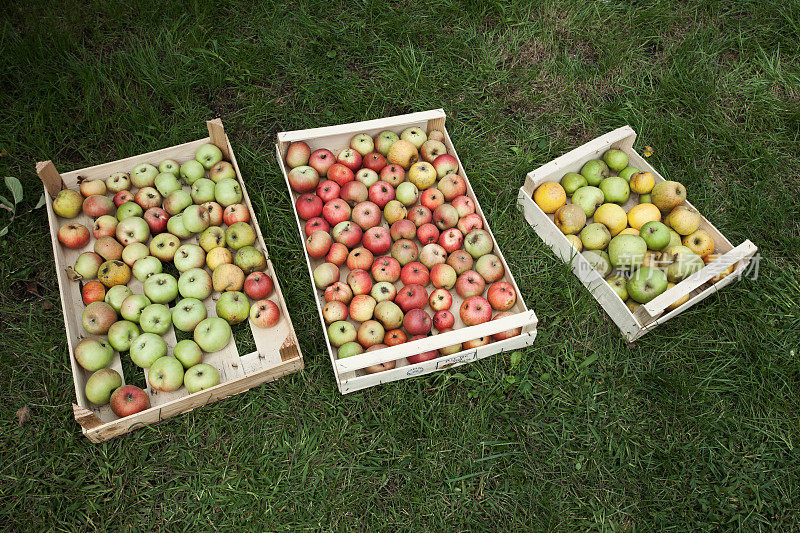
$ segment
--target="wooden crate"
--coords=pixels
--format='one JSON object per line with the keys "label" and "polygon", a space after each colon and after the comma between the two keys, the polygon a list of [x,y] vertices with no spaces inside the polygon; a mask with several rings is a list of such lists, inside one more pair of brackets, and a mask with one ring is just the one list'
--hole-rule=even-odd
{"label": "wooden crate", "polygon": [[[625,126],[593,140],[530,172],[518,194],[518,204],[526,219],[545,243],[549,245],[557,256],[569,264],[574,273],[590,291],[618,326],[627,339],[632,342],[660,324],[676,316],[741,277],[757,250],[756,246],[748,240],[736,247],[701,214],[701,227],[714,238],[716,251],[721,257],[658,296],[632,313],[604,279],[572,245],[554,223],[553,215],[545,214],[533,200],[533,193],[540,184],[547,181],[559,181],[567,172],[578,172],[587,161],[600,158],[607,149],[616,148],[625,151],[629,156],[629,164],[643,171],[652,172],[657,183],[665,179],[639,154],[632,148],[637,135],[631,127]],[[737,265],[732,273],[716,283],[710,282],[714,277],[733,265]],[[637,203],[635,193],[631,193],[631,198],[622,207],[626,212]],[[688,294],[690,298],[683,304],[670,311],[666,308]]]}
{"label": "wooden crate", "polygon": [[[440,109],[393,117],[335,126],[279,133],[276,152],[294,206],[298,196],[289,186],[287,169],[284,162],[287,149],[292,142],[305,141],[312,149],[327,148],[335,154],[349,146],[350,138],[359,133],[366,133],[373,137],[385,130],[391,130],[398,134],[407,127],[420,127],[426,131],[439,130],[445,134],[444,143],[449,153],[459,161],[459,174],[467,181],[467,195],[475,202],[476,208],[494,242],[493,253],[501,259],[505,270],[503,280],[512,284],[517,293],[517,300],[510,316],[475,326],[465,327],[457,314],[462,299],[454,292],[452,310],[456,320],[453,331],[434,335],[427,338],[342,359],[337,359],[335,350],[330,343],[322,314],[324,302],[323,292],[315,288],[314,293],[327,346],[340,392],[344,394],[380,384],[425,374],[468,363],[496,354],[531,345],[535,340],[537,320],[534,311],[528,310],[477,200],[445,127],[446,113]],[[521,335],[502,341],[496,341],[478,348],[410,365],[405,357],[505,331],[518,327],[522,328]],[[389,361],[398,361],[395,369],[367,375],[364,368]],[[321,262],[305,254],[310,275]],[[301,236],[305,236],[302,222],[295,209],[296,218]],[[345,278],[349,271],[343,264],[341,279]],[[399,281],[395,284],[399,289],[402,285]]]}
{"label": "wooden crate", "polygon": [[[303,368],[303,361],[294,330],[279,284],[229,140],[219,119],[207,122],[209,137],[117,161],[60,174],[51,161],[37,163],[36,170],[45,186],[47,210],[77,402],[73,405],[74,415],[86,436],[93,442],[101,442],[136,429],[245,391],[262,383],[274,380]],[[79,365],[74,356],[75,345],[87,334],[80,323],[83,307],[79,282],[70,280],[68,273],[79,254],[93,249],[94,239],[83,249],[71,250],[58,243],[57,231],[67,221],[57,216],[53,210],[52,198],[63,188],[78,189],[79,179],[104,179],[114,172],[129,172],[135,166],[142,163],[157,164],[168,157],[181,163],[193,158],[198,147],[210,142],[219,147],[225,159],[233,165],[256,232],[256,245],[267,257],[267,273],[273,278],[275,290],[268,298],[279,304],[282,316],[278,324],[268,330],[255,327],[248,321],[256,347],[255,351],[240,356],[234,338],[220,351],[204,354],[203,362],[214,366],[220,373],[221,383],[216,386],[190,395],[184,387],[169,393],[156,391],[148,386],[146,391],[150,397],[151,408],[124,418],[118,418],[107,405],[99,407],[87,401],[84,391],[86,381],[91,374]],[[216,316],[214,300],[219,296],[215,291],[205,302],[209,316]],[[164,336],[170,352],[176,341],[175,331],[171,328]],[[115,353],[111,367],[124,377],[119,353]],[[133,276],[128,285],[135,293],[142,293],[142,283]],[[82,214],[72,220],[91,228],[94,221]],[[193,236],[182,243],[196,243],[197,239]]]}

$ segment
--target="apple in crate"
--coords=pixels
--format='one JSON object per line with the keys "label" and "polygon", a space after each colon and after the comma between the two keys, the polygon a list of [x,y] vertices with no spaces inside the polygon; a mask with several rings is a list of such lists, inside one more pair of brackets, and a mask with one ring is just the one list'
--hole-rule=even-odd
{"label": "apple in crate", "polygon": [[58,232],[58,240],[66,247],[72,249],[81,249],[89,243],[91,236],[89,230],[84,225],[73,222],[61,226]]}
{"label": "apple in crate", "polygon": [[122,378],[118,372],[109,368],[103,368],[93,373],[86,382],[85,389],[86,398],[91,402],[99,406],[108,404],[112,393],[122,385]]}
{"label": "apple in crate", "polygon": [[472,199],[464,195],[462,195],[454,198],[451,203],[456,209],[460,218],[460,219],[475,213],[475,205]]}
{"label": "apple in crate", "polygon": [[385,331],[382,325],[377,320],[367,320],[360,325],[357,331],[357,340],[361,346],[368,349],[373,346],[382,344],[385,335]]}
{"label": "apple in crate", "polygon": [[142,311],[146,307],[151,304],[151,303],[147,297],[141,294],[131,294],[122,301],[119,313],[124,319],[132,322],[139,323]]}
{"label": "apple in crate", "polygon": [[103,261],[103,258],[98,254],[94,252],[83,252],[78,257],[73,267],[74,272],[79,275],[83,279],[91,279],[96,277],[99,268]]}
{"label": "apple in crate", "polygon": [[202,363],[194,366],[186,370],[183,380],[187,390],[191,394],[216,386],[220,383],[220,376],[216,368],[208,364]]}
{"label": "apple in crate", "polygon": [[348,255],[346,263],[350,270],[366,270],[370,269],[374,261],[374,255],[367,249],[363,247],[353,248]]}
{"label": "apple in crate", "polygon": [[270,276],[263,272],[251,272],[246,278],[243,285],[245,294],[249,297],[255,300],[260,300],[264,299],[271,294],[274,288],[274,284]]}
{"label": "apple in crate", "polygon": [[442,193],[446,202],[449,202],[460,196],[466,195],[466,182],[460,175],[452,173],[454,174],[448,174],[441,178],[437,186],[437,187]]}
{"label": "apple in crate", "polygon": [[339,198],[335,198],[324,204],[322,211],[322,216],[331,226],[335,226],[340,223],[349,220],[351,215],[351,208],[345,201]]}
{"label": "apple in crate", "polygon": [[376,300],[368,294],[361,294],[353,297],[353,298],[349,306],[349,314],[352,319],[358,322],[364,322],[372,319],[374,315],[374,310],[377,304]]}
{"label": "apple in crate", "polygon": [[125,320],[115,322],[109,329],[108,334],[108,341],[114,349],[121,353],[129,351],[132,344],[140,333],[139,327],[135,323]]}
{"label": "apple in crate", "polygon": [[407,342],[407,336],[402,329],[394,329],[386,332],[384,339],[384,343],[386,347],[395,346]]}
{"label": "apple in crate", "polygon": [[194,330],[194,340],[203,351],[208,353],[218,351],[225,347],[229,343],[231,336],[231,330],[230,326],[224,319],[217,317],[209,317],[202,321]]}
{"label": "apple in crate", "polygon": [[424,223],[417,228],[416,235],[417,239],[424,245],[435,243],[438,241],[440,234],[439,230],[434,224],[430,223]]}
{"label": "apple in crate", "polygon": [[336,162],[328,170],[327,177],[337,183],[338,185],[343,186],[347,183],[354,180],[355,178],[354,172],[346,165]]}
{"label": "apple in crate", "polygon": [[644,266],[634,272],[628,280],[627,287],[627,292],[631,299],[641,304],[645,304],[662,293],[667,289],[667,275],[661,270],[657,268]]}
{"label": "apple in crate", "polygon": [[132,362],[141,368],[149,368],[158,359],[166,355],[167,351],[167,346],[162,337],[154,333],[145,332],[140,335],[133,344],[130,349],[130,355]]}
{"label": "apple in crate", "polygon": [[379,176],[377,172],[371,169],[367,168],[361,168],[355,175],[356,180],[364,185],[368,188],[379,180]]}
{"label": "apple in crate", "polygon": [[236,173],[232,164],[226,161],[220,161],[209,170],[209,178],[215,183],[216,183],[223,179],[236,179]]}
{"label": "apple in crate", "polygon": [[128,245],[123,249],[121,259],[129,266],[133,266],[137,260],[150,255],[148,246],[141,242],[136,242]]}
{"label": "apple in crate", "polygon": [[126,417],[145,410],[150,407],[150,403],[149,398],[143,390],[133,385],[125,385],[116,389],[112,394],[109,401],[110,406],[115,415],[119,417]]}
{"label": "apple in crate", "polygon": [[234,258],[234,264],[240,268],[245,274],[249,274],[255,271],[259,271],[266,268],[266,258],[261,251],[252,246],[244,246],[237,251]]}
{"label": "apple in crate", "polygon": [[123,247],[113,236],[104,236],[96,239],[94,246],[94,252],[101,256],[104,259],[108,261],[121,259]]}
{"label": "apple in crate", "polygon": [[307,143],[301,141],[292,143],[287,150],[286,157],[286,163],[292,168],[308,165],[311,154],[311,150]]}
{"label": "apple in crate", "polygon": [[366,231],[363,235],[363,244],[369,251],[376,255],[381,255],[386,253],[391,249],[392,241],[389,231],[385,228],[380,226],[376,226]]}
{"label": "apple in crate", "polygon": [[344,302],[338,301],[328,301],[325,305],[322,310],[323,317],[326,324],[330,324],[337,321],[346,320],[348,316],[348,306]]}
{"label": "apple in crate", "polygon": [[316,188],[316,195],[325,203],[340,197],[341,187],[335,182],[331,180],[323,180]]}
{"label": "apple in crate", "polygon": [[233,204],[241,203],[243,196],[242,188],[237,180],[231,179],[222,179],[215,185],[214,198],[223,208]]}
{"label": "apple in crate", "polygon": [[91,281],[84,285],[81,291],[82,296],[82,300],[85,305],[88,305],[93,302],[100,301],[104,301],[105,293],[105,287],[98,281]]}
{"label": "apple in crate", "polygon": [[140,316],[139,323],[142,331],[148,333],[153,333],[159,335],[164,335],[169,329],[172,324],[172,319],[170,311],[166,305],[153,303],[143,309]]}
{"label": "apple in crate", "polygon": [[188,297],[179,301],[172,310],[172,322],[175,328],[181,331],[188,332],[193,331],[198,324],[207,317],[207,311],[202,301],[193,297]]}
{"label": "apple in crate", "polygon": [[456,226],[459,218],[457,210],[450,204],[444,203],[436,208],[433,212],[432,219],[433,224],[441,231],[447,230]]}
{"label": "apple in crate", "polygon": [[458,162],[454,156],[447,154],[443,154],[436,157],[432,163],[439,179],[443,178],[449,174],[454,174],[458,172]]}
{"label": "apple in crate", "polygon": [[408,171],[408,180],[420,190],[426,189],[436,184],[437,174],[433,166],[429,163],[422,161],[413,164]]}
{"label": "apple in crate", "polygon": [[378,320],[383,325],[386,330],[396,329],[402,326],[404,314],[400,307],[395,303],[391,301],[384,301],[377,304],[373,313],[374,318]]}
{"label": "apple in crate", "polygon": [[304,220],[307,220],[321,215],[323,210],[323,201],[316,194],[310,193],[304,193],[299,196],[295,204],[297,212],[300,218]]}
{"label": "apple in crate", "polygon": [[211,179],[202,178],[194,182],[191,187],[190,195],[194,203],[201,205],[206,202],[210,202],[214,201],[216,196],[215,192],[216,188],[215,184]]}
{"label": "apple in crate", "polygon": [[433,325],[436,329],[440,331],[443,329],[452,328],[455,322],[455,318],[451,311],[444,309],[436,312],[432,320]]}
{"label": "apple in crate", "polygon": [[123,285],[127,284],[131,276],[131,268],[123,262],[118,260],[104,262],[98,270],[98,280],[109,288],[118,285]]}
{"label": "apple in crate", "polygon": [[181,185],[177,178],[174,174],[166,172],[160,172],[156,177],[154,181],[154,186],[163,197],[177,190],[181,189]]}
{"label": "apple in crate", "polygon": [[256,237],[255,231],[248,223],[242,222],[238,222],[230,226],[229,226],[225,232],[227,246],[234,250],[238,250],[245,246],[250,246],[254,244]]}
{"label": "apple in crate", "polygon": [[113,237],[116,233],[116,227],[118,223],[116,217],[109,215],[104,215],[97,218],[92,228],[92,234],[96,240],[104,236]]}
{"label": "apple in crate", "polygon": [[170,302],[176,298],[178,294],[178,285],[177,281],[172,275],[165,273],[159,273],[149,277],[144,283],[143,289],[146,296],[154,303],[165,303]]}
{"label": "apple in crate", "polygon": [[[367,374],[373,374],[394,369],[396,365],[396,361],[389,361],[387,362],[381,363],[373,365],[363,368]],[[384,344],[377,344],[367,348],[366,352],[374,351],[389,347]]]}
{"label": "apple in crate", "polygon": [[227,263],[218,266],[212,273],[212,285],[214,290],[218,292],[233,291],[238,291],[242,289],[244,284],[245,276],[241,268],[233,264]]}
{"label": "apple in crate", "polygon": [[420,285],[424,286],[427,285],[430,278],[428,269],[421,263],[417,261],[409,263],[402,267],[400,278],[404,285]]}
{"label": "apple in crate", "polygon": [[336,158],[337,163],[342,164],[354,172],[361,168],[362,156],[358,151],[352,148],[348,148],[341,151]]}
{"label": "apple in crate", "polygon": [[455,286],[458,276],[453,267],[443,262],[433,265],[430,272],[430,279],[434,286],[441,290],[447,291]]}
{"label": "apple in crate", "polygon": [[307,220],[304,226],[304,232],[306,236],[309,236],[316,231],[320,231],[330,232],[330,225],[324,218],[320,217],[314,217],[308,220]]}
{"label": "apple in crate", "polygon": [[319,149],[310,154],[308,165],[318,173],[318,177],[326,177],[329,169],[335,162],[335,156],[330,150],[324,149]]}
{"label": "apple in crate", "polygon": [[226,246],[226,231],[219,227],[215,226],[211,226],[201,233],[198,239],[198,245],[207,253],[216,248]]}
{"label": "apple in crate", "polygon": [[363,168],[370,170],[374,172],[378,173],[388,164],[385,158],[380,152],[372,152],[364,156],[362,163]]}
{"label": "apple in crate", "polygon": [[[428,351],[413,355],[406,358],[409,364],[414,364],[434,359],[439,356],[437,349]],[[407,342],[411,342],[423,339],[428,337],[425,335],[413,335]]]}
{"label": "apple in crate", "polygon": [[418,259],[419,254],[417,246],[413,241],[406,239],[401,239],[392,244],[391,250],[391,256],[398,261],[401,266],[402,266]]}
{"label": "apple in crate", "polygon": [[420,197],[420,203],[424,206],[433,211],[438,207],[444,203],[444,197],[442,193],[438,189],[434,188],[431,188],[424,190]]}
{"label": "apple in crate", "polygon": [[181,239],[185,239],[190,237],[191,233],[185,227],[183,221],[183,217],[180,213],[179,215],[170,216],[167,223],[167,231],[172,234]]}
{"label": "apple in crate", "polygon": [[165,198],[162,205],[165,210],[172,216],[179,214],[186,208],[191,205],[192,205],[193,201],[189,193],[183,190],[179,190],[173,192]]}
{"label": "apple in crate", "polygon": [[456,228],[450,228],[441,233],[438,244],[448,252],[452,252],[461,248],[463,243],[463,234]]}
{"label": "apple in crate", "polygon": [[367,230],[379,226],[381,220],[382,212],[380,207],[371,201],[364,201],[356,204],[352,211],[352,220],[364,230]]}
{"label": "apple in crate", "polygon": [[108,191],[115,194],[124,191],[130,190],[131,186],[131,182],[130,175],[125,172],[114,172],[106,180],[106,186]]}
{"label": "apple in crate", "polygon": [[441,141],[428,139],[430,140],[425,141],[420,148],[420,156],[422,160],[429,163],[433,163],[440,155],[446,154],[446,147]]}
{"label": "apple in crate", "polygon": [[487,322],[491,319],[492,309],[491,305],[484,297],[475,295],[467,298],[462,302],[459,311],[460,317],[463,323],[468,326],[476,325]]}
{"label": "apple in crate", "polygon": [[205,173],[205,168],[197,160],[191,160],[186,162],[185,162],[180,166],[179,175],[185,183],[191,186],[196,181],[204,177]]}
{"label": "apple in crate", "polygon": [[158,171],[161,173],[169,173],[176,177],[179,177],[180,169],[180,165],[175,160],[171,159],[164,159],[158,166]]}
{"label": "apple in crate", "polygon": [[398,291],[397,295],[395,298],[394,302],[404,314],[413,309],[423,309],[428,303],[428,294],[424,286],[411,284],[413,285],[407,285]]}
{"label": "apple in crate", "polygon": [[206,264],[212,272],[216,270],[219,265],[226,264],[232,264],[233,258],[230,250],[224,247],[218,247],[210,250],[206,256]]}
{"label": "apple in crate", "polygon": [[431,244],[426,244],[420,252],[419,257],[420,262],[428,268],[432,269],[439,264],[445,263],[447,258],[447,252],[443,247],[435,243],[429,243]]}
{"label": "apple in crate", "polygon": [[493,242],[491,237],[487,231],[480,229],[476,229],[467,234],[464,241],[464,249],[475,259],[476,259],[491,252],[493,248]]}
{"label": "apple in crate", "polygon": [[362,157],[370,153],[374,148],[374,141],[369,135],[361,133],[363,134],[358,134],[351,138],[349,145],[352,149],[356,150]]}
{"label": "apple in crate", "polygon": [[222,219],[226,225],[230,226],[238,222],[250,222],[250,214],[248,209],[244,204],[238,203],[236,204],[232,204],[224,208]]}
{"label": "apple in crate", "polygon": [[399,140],[399,136],[395,133],[391,131],[387,130],[380,133],[375,137],[374,141],[375,149],[381,154],[385,156],[387,155],[390,148],[393,144]]}
{"label": "apple in crate", "polygon": [[95,194],[87,197],[83,202],[82,207],[84,214],[93,218],[97,218],[104,215],[112,215],[115,211],[115,206],[112,200],[104,195]]}
{"label": "apple in crate", "polygon": [[263,328],[267,328],[275,326],[280,319],[280,309],[275,303],[270,300],[265,299],[257,301],[251,306],[249,314],[251,322],[258,327]]}
{"label": "apple in crate", "polygon": [[416,237],[417,227],[411,220],[406,219],[402,219],[393,223],[390,228],[390,235],[393,241],[396,241],[400,239],[413,239]]}
{"label": "apple in crate", "polygon": [[105,339],[99,338],[83,338],[76,347],[74,352],[75,358],[81,367],[89,371],[97,371],[110,365],[114,356],[114,349]]}
{"label": "apple in crate", "polygon": [[393,283],[399,279],[402,267],[398,261],[392,257],[378,257],[373,263],[370,270],[372,276],[376,282],[386,282]]}
{"label": "apple in crate", "polygon": [[361,228],[356,224],[349,221],[344,221],[335,225],[331,232],[331,234],[334,240],[352,249],[358,245],[362,240],[363,232]]}
{"label": "apple in crate", "polygon": [[124,246],[134,243],[139,243],[146,242],[150,237],[150,229],[148,224],[143,218],[137,217],[130,217],[121,221],[117,224],[115,232],[117,240]]}
{"label": "apple in crate", "polygon": [[149,227],[152,234],[157,234],[166,231],[169,215],[165,210],[160,207],[151,207],[144,212],[143,217]]}
{"label": "apple in crate", "polygon": [[[507,340],[508,339],[520,335],[522,331],[522,327],[519,327],[497,333],[492,335],[492,340],[497,341]],[[510,312],[505,311],[496,314],[492,320],[497,320],[508,316],[512,316]]]}
{"label": "apple in crate", "polygon": [[[456,344],[444,347],[438,349],[439,354],[444,356],[445,355],[451,355],[459,352],[463,350],[461,342]],[[440,329],[439,333],[446,333],[454,330],[451,328],[445,328],[441,330]]]}
{"label": "apple in crate", "polygon": [[161,205],[163,198],[160,192],[156,189],[152,187],[143,187],[137,191],[134,197],[134,202],[140,206],[144,210],[148,209],[152,207],[157,207]]}
{"label": "apple in crate", "polygon": [[104,297],[104,301],[110,305],[114,309],[116,313],[120,313],[121,306],[125,299],[132,294],[131,289],[124,285],[117,285],[109,289]]}
{"label": "apple in crate", "polygon": [[216,310],[217,316],[226,320],[229,324],[234,325],[242,322],[248,318],[250,310],[250,304],[246,295],[238,291],[230,291],[222,294],[217,301],[216,306]]}
{"label": "apple in crate", "polygon": [[203,353],[197,343],[189,339],[185,339],[178,342],[173,349],[173,354],[175,358],[179,360],[185,369],[191,368],[193,366],[202,362]]}
{"label": "apple in crate", "polygon": [[192,268],[182,273],[178,280],[178,291],[183,298],[195,298],[199,300],[203,300],[212,294],[212,279],[210,274],[203,268]]}
{"label": "apple in crate", "polygon": [[58,192],[53,202],[53,211],[59,216],[65,218],[76,218],[81,212],[83,202],[83,198],[79,192],[69,189],[65,189]]}
{"label": "apple in crate", "polygon": [[406,179],[406,171],[402,166],[395,164],[391,164],[382,168],[379,175],[381,181],[384,181],[394,188]]}
{"label": "apple in crate", "polygon": [[[208,211],[209,215],[209,220],[210,226],[220,226],[223,222],[223,216],[224,214],[222,206],[217,203],[212,201],[203,202],[202,206]],[[233,206],[238,206],[243,204],[233,204]],[[249,211],[247,215],[247,220],[249,220]]]}
{"label": "apple in crate", "polygon": [[350,287],[354,295],[369,294],[372,287],[372,279],[369,273],[364,270],[358,269],[350,272],[347,277],[347,283]]}
{"label": "apple in crate", "polygon": [[482,294],[485,288],[485,281],[478,273],[473,270],[468,270],[459,275],[455,284],[456,291],[463,299]]}
{"label": "apple in crate", "polygon": [[184,272],[194,268],[201,268],[204,266],[206,258],[206,253],[201,247],[195,244],[184,244],[178,248],[173,258],[173,262],[176,268],[180,272]]}
{"label": "apple in crate", "polygon": [[344,344],[338,348],[337,353],[337,358],[341,359],[349,357],[363,353],[364,349],[359,343],[354,341],[351,341]]}
{"label": "apple in crate", "polygon": [[345,321],[338,321],[331,324],[328,328],[328,335],[331,345],[338,348],[349,342],[356,341],[357,333],[354,325]]}
{"label": "apple in crate", "polygon": [[164,392],[172,392],[177,390],[183,385],[184,375],[184,369],[181,363],[175,357],[164,356],[156,360],[149,369],[148,374],[148,382],[153,389]]}
{"label": "apple in crate", "polygon": [[345,262],[348,256],[349,252],[348,248],[344,245],[340,243],[334,242],[331,247],[328,253],[324,258],[325,262],[331,263],[337,266],[342,266]]}
{"label": "apple in crate", "polygon": [[139,217],[143,216],[144,210],[140,205],[135,202],[131,201],[127,201],[119,206],[116,213],[116,218],[120,221],[130,217]]}
{"label": "apple in crate", "polygon": [[173,261],[178,249],[181,245],[179,238],[171,233],[162,233],[157,235],[151,240],[149,245],[150,255],[156,257],[160,260],[166,262]]}
{"label": "apple in crate", "polygon": [[392,301],[396,297],[397,291],[396,287],[391,283],[384,281],[373,284],[370,294],[376,302],[379,302],[388,300]]}
{"label": "apple in crate", "polygon": [[340,195],[341,199],[345,200],[349,205],[353,206],[368,199],[368,187],[359,181],[351,181],[344,184],[341,188]]}
{"label": "apple in crate", "polygon": [[493,308],[499,311],[506,311],[512,308],[516,302],[516,294],[514,288],[509,282],[499,281],[492,284],[487,291],[487,298]]}
{"label": "apple in crate", "polygon": [[163,269],[163,265],[158,258],[152,256],[148,256],[137,260],[132,267],[133,275],[142,283],[154,274],[161,273]]}
{"label": "apple in crate", "polygon": [[195,160],[201,163],[206,170],[210,169],[215,165],[222,160],[223,156],[222,152],[218,147],[210,143],[208,143],[201,146],[195,153]]}
{"label": "apple in crate", "polygon": [[382,209],[391,201],[395,199],[396,192],[392,185],[384,181],[379,181],[370,186],[368,193],[369,200]]}

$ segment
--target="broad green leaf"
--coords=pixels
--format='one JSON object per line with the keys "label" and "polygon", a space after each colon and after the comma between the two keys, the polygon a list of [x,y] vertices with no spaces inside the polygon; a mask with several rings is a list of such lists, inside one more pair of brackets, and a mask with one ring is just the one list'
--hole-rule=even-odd
{"label": "broad green leaf", "polygon": [[11,190],[14,201],[15,204],[19,204],[22,200],[23,196],[23,189],[21,183],[16,177],[8,176],[5,179],[5,183],[7,187]]}
{"label": "broad green leaf", "polygon": [[522,357],[522,352],[520,351],[515,351],[511,353],[510,360],[511,366],[514,367],[518,366],[520,364]]}
{"label": "broad green leaf", "polygon": [[45,192],[43,192],[39,199],[39,200],[34,208],[34,209],[38,209],[42,207],[45,203],[46,199],[45,198]]}
{"label": "broad green leaf", "polygon": [[7,226],[0,229],[0,237],[5,236],[8,232],[9,227]]}
{"label": "broad green leaf", "polygon": [[10,210],[14,210],[14,204],[13,204],[6,198],[2,195],[0,195],[0,202]]}

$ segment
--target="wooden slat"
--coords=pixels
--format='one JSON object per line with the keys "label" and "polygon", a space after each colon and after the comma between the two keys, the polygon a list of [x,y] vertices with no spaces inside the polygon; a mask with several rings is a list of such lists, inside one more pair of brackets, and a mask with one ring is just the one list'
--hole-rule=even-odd
{"label": "wooden slat", "polygon": [[229,146],[228,138],[224,130],[222,122],[220,118],[217,118],[207,121],[209,136],[211,143],[217,146],[222,152],[224,159],[230,161],[232,152]]}
{"label": "wooden slat", "polygon": [[54,164],[50,160],[36,163],[36,171],[48,194],[53,198],[65,187],[64,183]]}

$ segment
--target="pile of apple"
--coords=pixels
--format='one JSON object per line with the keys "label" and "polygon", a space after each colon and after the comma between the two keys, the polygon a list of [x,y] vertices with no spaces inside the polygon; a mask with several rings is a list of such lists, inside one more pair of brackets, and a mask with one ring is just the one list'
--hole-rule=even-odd
{"label": "pile of apple", "polygon": [[[717,258],[713,236],[701,228],[700,215],[684,204],[687,196],[685,186],[675,181],[656,182],[653,174],[628,166],[629,156],[621,150],[611,149],[602,154],[604,158],[587,161],[578,173],[571,172],[564,175],[560,182],[544,182],[535,191],[534,200],[545,213],[553,214],[555,224],[575,247],[604,278],[632,312]],[[677,308],[689,299],[688,294],[666,308],[670,310]],[[628,203],[633,192],[638,202],[626,212],[622,206]],[[732,271],[732,267],[712,280],[717,282]]]}
{"label": "pile of apple", "polygon": [[[61,226],[57,234],[61,244],[70,249],[85,249],[94,236],[93,251],[83,251],[74,263],[72,277],[82,283],[82,326],[92,337],[83,338],[75,349],[75,359],[84,369],[93,372],[85,386],[86,399],[97,405],[109,404],[116,416],[124,417],[150,407],[149,396],[135,385],[122,386],[121,375],[110,367],[115,351],[128,352],[135,365],[148,370],[148,382],[154,390],[170,392],[185,386],[189,394],[220,384],[219,371],[202,361],[204,352],[215,352],[224,348],[231,338],[231,326],[249,318],[255,326],[265,328],[275,325],[280,317],[279,307],[267,298],[273,290],[273,280],[263,272],[267,265],[265,255],[253,246],[257,238],[234,169],[214,144],[205,144],[196,151],[194,159],[180,164],[173,160],[162,161],[157,167],[148,163],[137,165],[130,173],[116,172],[104,180],[83,180],[79,191],[62,189],[52,203],[57,216],[71,220],[82,213],[95,220],[91,230],[74,220]],[[194,340],[180,340],[169,355],[163,336],[172,326],[184,332],[193,332]],[[204,302],[214,291],[221,293],[216,304],[216,317],[208,317]],[[132,276],[143,284],[143,294],[136,294],[127,286]],[[180,274],[178,279],[163,270],[165,262],[171,262]],[[197,234],[197,244],[180,242]],[[191,191],[184,191],[181,179]],[[174,307],[168,306],[181,295]],[[251,307],[248,297],[256,301]]]}
{"label": "pile of apple", "polygon": [[[504,266],[493,252],[493,241],[475,207],[474,201],[468,197],[465,179],[458,174],[458,161],[446,151],[443,132],[411,127],[400,132],[385,131],[373,138],[364,133],[352,137],[349,147],[336,154],[325,148],[312,151],[304,141],[291,144],[286,152],[289,185],[297,193],[296,210],[305,223],[307,255],[322,262],[313,269],[315,287],[324,293],[326,303],[322,311],[331,344],[336,347],[338,359],[424,338],[435,331],[450,332],[455,324],[452,288],[463,300],[458,311],[463,325],[472,326],[495,319],[508,315],[517,298],[513,285],[503,280]],[[406,357],[409,365],[490,343],[489,336]],[[368,374],[395,368],[397,360],[367,368]],[[493,335],[495,341],[521,334],[520,328]],[[343,274],[344,265],[350,272]]]}

